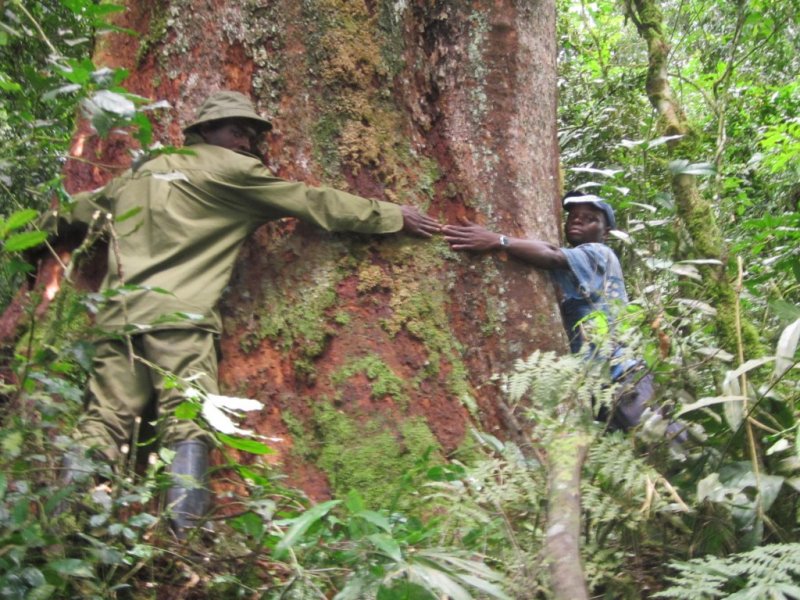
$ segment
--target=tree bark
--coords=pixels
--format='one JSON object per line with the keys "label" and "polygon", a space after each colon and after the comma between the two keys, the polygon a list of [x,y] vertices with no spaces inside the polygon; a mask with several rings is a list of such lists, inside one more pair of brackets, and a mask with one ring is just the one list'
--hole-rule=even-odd
{"label": "tree bark", "polygon": [[[274,128],[267,138],[267,166],[279,177],[341,188],[361,195],[416,205],[448,223],[463,215],[513,235],[528,235],[559,242],[559,198],[556,116],[555,8],[553,0],[452,2],[339,1],[153,0],[129,3],[116,23],[139,34],[104,33],[96,43],[95,65],[128,68],[126,88],[151,99],[167,99],[173,107],[154,122],[154,140],[180,146],[182,129],[208,94],[223,88],[250,93],[259,111],[272,117]],[[259,399],[265,410],[248,418],[248,426],[274,439],[275,461],[315,500],[342,494],[355,487],[374,505],[391,495],[390,485],[430,445],[444,458],[468,443],[466,432],[475,425],[505,438],[507,426],[491,376],[536,349],[563,350],[566,344],[553,286],[548,276],[502,256],[476,257],[453,254],[442,240],[422,241],[401,236],[367,237],[324,233],[292,220],[262,226],[244,248],[222,304],[225,328],[220,376],[225,393]],[[84,122],[75,137],[66,171],[66,188],[72,192],[100,186],[129,164],[129,138],[121,133],[101,141]]]}
{"label": "tree bark", "polygon": [[549,566],[553,596],[554,600],[588,600],[588,593],[580,555],[581,506],[580,499],[580,488],[581,474],[591,437],[583,431],[559,432],[548,446],[548,492],[547,503],[548,507],[545,550]]}
{"label": "tree bark", "polygon": [[[689,258],[715,258],[720,260],[724,266],[716,268],[708,266],[701,267],[713,305],[717,310],[716,321],[719,343],[731,353],[736,354],[739,333],[733,316],[738,298],[732,279],[728,278],[729,257],[712,205],[701,196],[695,175],[677,172],[671,176],[671,187],[680,220],[690,237],[695,255]],[[686,159],[693,163],[695,136],[678,101],[673,94],[668,75],[669,44],[664,34],[663,17],[658,0],[626,0],[626,10],[642,38],[647,44],[649,60],[646,83],[646,91],[650,102],[660,116],[665,136],[680,135],[679,139],[667,143],[673,159]],[[741,335],[748,355],[760,354],[760,343],[757,330],[750,322],[742,322]]]}

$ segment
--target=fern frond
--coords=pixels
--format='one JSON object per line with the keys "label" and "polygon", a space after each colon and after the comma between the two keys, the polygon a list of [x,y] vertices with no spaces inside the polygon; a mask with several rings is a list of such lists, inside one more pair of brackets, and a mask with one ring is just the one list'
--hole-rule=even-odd
{"label": "fern frond", "polygon": [[[686,505],[666,479],[638,454],[629,437],[618,433],[599,437],[590,449],[585,468],[586,474],[581,484],[582,505],[591,538],[601,547],[614,541],[628,544],[622,536],[634,535],[634,539],[641,537],[654,541],[663,535],[681,529],[683,522],[674,514],[687,511]],[[656,531],[651,527],[658,524]]]}
{"label": "fern frond", "polygon": [[762,546],[749,551],[722,558],[711,556],[671,564],[678,574],[668,578],[674,585],[658,594],[654,597],[693,600],[724,598],[743,600],[771,598],[794,600],[800,597],[800,544],[788,543]]}
{"label": "fern frond", "polygon": [[607,404],[611,402],[614,386],[610,384],[608,378],[601,374],[601,365],[596,361],[590,361],[579,355],[557,355],[552,352],[544,352],[536,351],[525,360],[519,360],[515,363],[513,371],[504,378],[505,388],[512,403],[516,403],[527,397],[534,411],[533,417],[537,422],[545,418],[541,413],[543,409],[551,414],[560,415],[568,407],[587,408],[595,404]]}

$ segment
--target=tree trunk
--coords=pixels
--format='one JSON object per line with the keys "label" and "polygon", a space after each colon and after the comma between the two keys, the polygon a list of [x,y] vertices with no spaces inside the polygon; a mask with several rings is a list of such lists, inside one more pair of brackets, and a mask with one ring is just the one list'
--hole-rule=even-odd
{"label": "tree trunk", "polygon": [[[116,23],[139,33],[139,38],[112,32],[97,39],[95,64],[129,69],[128,90],[149,98],[169,100],[174,108],[155,123],[154,136],[165,144],[181,145],[181,129],[209,93],[230,88],[250,94],[261,112],[274,120],[268,139],[268,165],[278,176],[418,206],[447,223],[463,215],[513,235],[528,235],[559,242],[558,163],[556,117],[555,8],[552,0],[455,3],[422,1],[336,1],[152,0],[130,2]],[[536,348],[564,350],[565,340],[553,286],[547,275],[503,257],[455,256],[441,239],[419,240],[400,235],[371,237],[325,233],[288,219],[261,227],[244,248],[223,303],[225,326],[221,380],[225,393],[259,399],[265,409],[248,417],[248,426],[274,440],[275,460],[315,500],[358,489],[373,506],[391,499],[401,474],[430,446],[443,458],[469,443],[467,432],[473,424],[503,437],[510,435],[498,391],[489,378]],[[128,138],[120,134],[100,141],[85,123],[76,134],[72,154],[80,159],[67,163],[67,187],[71,192],[98,187],[119,171],[85,163],[128,166]]]}
{"label": "tree trunk", "polygon": [[[715,258],[722,261],[723,267],[703,267],[702,271],[707,285],[707,290],[717,311],[716,318],[718,337],[722,346],[733,354],[737,354],[740,334],[748,356],[760,353],[760,341],[755,327],[749,322],[738,324],[734,318],[738,296],[727,270],[728,257],[726,248],[711,204],[703,198],[698,188],[695,175],[678,171],[671,175],[672,192],[680,219],[691,239],[695,255],[689,258]],[[694,140],[695,136],[679,103],[673,93],[668,76],[669,44],[663,32],[663,19],[658,0],[626,0],[626,10],[642,38],[647,44],[649,61],[646,84],[648,98],[661,119],[665,135],[681,135],[680,139],[668,143],[672,159],[686,159],[694,163]]]}
{"label": "tree trunk", "polygon": [[581,600],[589,597],[580,556],[581,509],[580,496],[580,485],[582,470],[592,436],[578,428],[574,431],[557,433],[548,448],[548,509],[545,547],[550,569],[553,598],[557,600]]}

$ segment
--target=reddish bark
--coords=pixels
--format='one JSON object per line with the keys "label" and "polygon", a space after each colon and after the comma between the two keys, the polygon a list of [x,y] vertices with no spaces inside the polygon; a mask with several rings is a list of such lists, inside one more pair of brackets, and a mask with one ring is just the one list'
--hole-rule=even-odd
{"label": "reddish bark", "polygon": [[[301,3],[284,0],[264,6],[221,0],[183,2],[178,16],[157,1],[131,2],[117,24],[140,32],[140,38],[110,33],[97,44],[96,64],[129,68],[128,90],[143,96],[171,101],[173,109],[156,120],[155,137],[167,144],[180,144],[182,128],[208,93],[225,88],[252,94],[260,111],[273,114],[275,128],[268,138],[269,165],[277,175],[314,184],[323,181],[363,195],[420,202],[426,195],[407,182],[421,182],[420,156],[437,165],[429,213],[451,223],[462,215],[509,233],[558,241],[558,157],[556,131],[555,9],[553,0],[522,4],[508,0],[465,3],[410,2],[404,9],[397,3],[344,4],[336,17],[357,19],[364,45],[394,35],[402,66],[370,72],[361,47],[350,54],[319,42],[331,30],[310,21]],[[473,423],[504,438],[507,422],[499,408],[500,394],[488,379],[535,349],[564,349],[564,336],[552,284],[547,276],[503,256],[447,258],[434,267],[400,265],[379,239],[354,242],[285,222],[263,227],[246,246],[222,307],[229,327],[223,339],[222,384],[233,395],[247,394],[264,402],[265,410],[248,421],[259,433],[284,440],[273,444],[279,452],[275,458],[312,497],[322,498],[331,493],[324,473],[291,453],[293,443],[283,413],[309,417],[309,403],[342,396],[349,400],[338,408],[357,419],[380,413],[388,422],[423,415],[446,454],[457,448]],[[360,292],[357,271],[347,272],[337,285],[337,311],[349,315],[349,325],[341,326],[326,312],[324,325],[330,331],[321,353],[313,357],[314,377],[297,373],[301,348],[271,338],[245,344],[257,331],[265,300],[264,284],[287,272],[297,274],[308,257],[322,255],[332,242],[341,243],[392,281],[414,268],[418,279],[446,282],[448,326],[457,355],[436,354],[438,369],[410,392],[406,407],[390,397],[372,398],[368,380],[353,376],[339,389],[331,376],[352,358],[372,352],[402,380],[411,381],[432,357],[424,339],[404,325],[392,332],[381,323],[395,315],[391,300],[403,290],[379,286]],[[67,189],[73,192],[100,186],[129,162],[127,137],[98,140],[84,123],[76,134],[72,153],[84,160],[68,162]],[[320,115],[328,111],[345,124],[380,135],[382,125],[371,112],[385,106],[392,119],[386,127],[397,141],[382,146],[375,159],[357,158],[362,146],[354,145],[355,160],[343,153],[340,139],[338,172],[319,158],[327,150],[319,139]],[[463,362],[479,412],[472,417],[448,380],[458,360]],[[408,147],[411,158],[393,159],[388,154],[400,145]]]}

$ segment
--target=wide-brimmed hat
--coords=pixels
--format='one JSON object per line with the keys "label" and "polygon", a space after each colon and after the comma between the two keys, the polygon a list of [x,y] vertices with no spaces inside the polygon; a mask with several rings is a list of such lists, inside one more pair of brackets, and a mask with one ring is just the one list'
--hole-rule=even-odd
{"label": "wide-brimmed hat", "polygon": [[579,192],[573,192],[568,194],[564,197],[563,204],[565,210],[569,211],[571,206],[578,204],[588,204],[601,211],[605,215],[608,227],[612,229],[616,229],[616,223],[615,214],[613,208],[599,196],[588,194],[583,194]]}
{"label": "wide-brimmed hat", "polygon": [[184,128],[184,133],[188,133],[201,124],[222,119],[243,118],[254,122],[260,131],[266,131],[272,128],[271,122],[258,115],[255,111],[250,98],[241,93],[233,91],[223,91],[215,93],[208,97],[198,110],[195,120]]}

